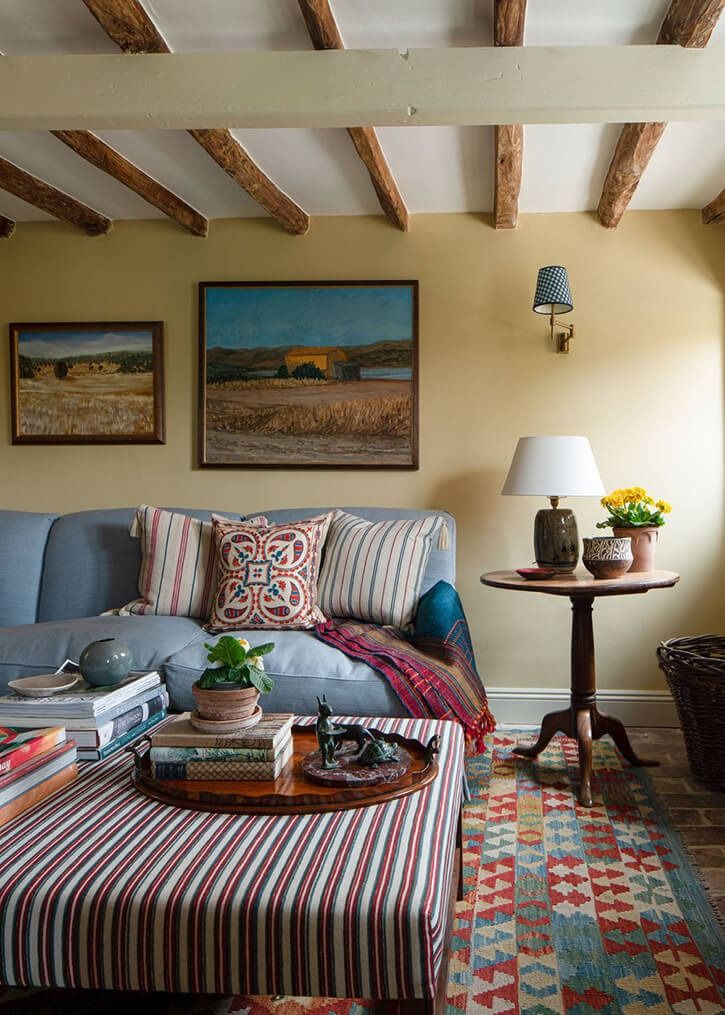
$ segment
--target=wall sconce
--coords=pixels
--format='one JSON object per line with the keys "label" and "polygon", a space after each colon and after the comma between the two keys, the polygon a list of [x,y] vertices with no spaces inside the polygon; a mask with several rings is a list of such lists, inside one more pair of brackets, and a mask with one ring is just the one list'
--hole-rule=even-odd
{"label": "wall sconce", "polygon": [[[551,337],[558,353],[569,353],[569,343],[574,334],[574,325],[561,324],[555,320],[555,315],[573,311],[573,302],[566,267],[551,265],[539,269],[533,307],[533,311],[540,314],[546,314],[550,316]],[[563,329],[557,333],[554,329]]]}

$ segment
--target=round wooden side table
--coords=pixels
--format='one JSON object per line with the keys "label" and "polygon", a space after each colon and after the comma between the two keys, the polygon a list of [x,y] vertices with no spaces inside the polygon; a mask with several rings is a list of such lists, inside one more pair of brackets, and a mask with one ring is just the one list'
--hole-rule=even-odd
{"label": "round wooden side table", "polygon": [[539,755],[558,731],[578,740],[580,773],[579,802],[585,807],[591,807],[592,741],[609,734],[622,755],[633,765],[659,765],[658,761],[640,759],[634,752],[624,726],[620,720],[599,712],[596,699],[595,659],[592,620],[593,600],[598,597],[645,593],[651,589],[673,587],[679,580],[679,574],[663,571],[628,573],[616,579],[596,579],[588,575],[558,575],[546,580],[525,580],[514,571],[497,571],[481,575],[481,583],[496,588],[568,597],[572,605],[571,666],[571,702],[569,708],[545,715],[537,741],[531,747],[516,747],[514,752],[532,759]]}

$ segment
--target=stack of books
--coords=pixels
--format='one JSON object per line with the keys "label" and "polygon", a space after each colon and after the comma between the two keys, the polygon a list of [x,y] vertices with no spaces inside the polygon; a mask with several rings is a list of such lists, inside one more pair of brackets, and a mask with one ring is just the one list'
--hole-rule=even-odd
{"label": "stack of books", "polygon": [[236,734],[223,736],[201,732],[193,727],[187,712],[168,723],[151,737],[150,759],[154,778],[165,780],[275,780],[281,773],[293,756],[292,728],[293,716],[289,714],[265,714],[257,725],[243,730]]}
{"label": "stack of books", "polygon": [[74,780],[77,776],[76,745],[71,741],[66,741],[66,730],[62,727],[56,727],[36,729],[23,729],[0,725],[0,826],[41,801]]}
{"label": "stack of books", "polygon": [[17,694],[0,696],[0,724],[18,728],[32,729],[43,726],[62,726],[77,744],[77,756],[79,761],[94,761],[106,758],[139,736],[153,729],[167,715],[168,695],[157,671],[133,673],[122,684],[105,687],[92,687],[81,679],[73,688],[48,697],[40,698],[23,697]]}

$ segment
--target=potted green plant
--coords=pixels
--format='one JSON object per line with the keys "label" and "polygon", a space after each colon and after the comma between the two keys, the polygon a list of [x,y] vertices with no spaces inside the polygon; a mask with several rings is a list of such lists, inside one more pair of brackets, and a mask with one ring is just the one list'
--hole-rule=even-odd
{"label": "potted green plant", "polygon": [[274,649],[273,642],[253,647],[246,639],[224,634],[214,645],[205,643],[207,658],[210,664],[192,688],[198,714],[201,718],[216,721],[226,721],[246,719],[255,712],[260,694],[268,693],[274,687],[274,681],[265,673],[263,657]]}
{"label": "potted green plant", "polygon": [[609,512],[608,518],[597,524],[597,528],[611,527],[615,537],[630,537],[633,559],[630,572],[652,571],[655,567],[655,553],[660,527],[665,524],[664,516],[671,512],[671,506],[663,500],[655,500],[641,486],[616,490],[602,498],[601,503]]}

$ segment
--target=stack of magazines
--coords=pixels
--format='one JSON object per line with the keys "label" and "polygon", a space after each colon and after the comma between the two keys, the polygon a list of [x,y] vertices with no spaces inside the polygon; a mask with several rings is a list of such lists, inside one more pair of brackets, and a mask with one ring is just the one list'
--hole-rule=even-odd
{"label": "stack of magazines", "polygon": [[153,777],[165,780],[274,780],[281,774],[293,755],[292,728],[293,716],[289,714],[265,714],[258,724],[234,734],[220,735],[201,732],[193,727],[187,712],[168,723],[152,736],[150,754]]}
{"label": "stack of magazines", "polygon": [[[124,683],[102,687],[92,687],[80,678],[74,688],[43,698],[31,698],[13,694],[0,696],[0,726],[31,729],[43,726],[62,726],[77,745],[77,755],[79,761],[94,761],[108,757],[139,736],[153,729],[167,715],[168,695],[157,671],[131,673]],[[59,672],[72,672],[73,663],[67,662]]]}
{"label": "stack of magazines", "polygon": [[13,727],[0,726],[0,826],[46,798],[75,779],[77,775],[76,747],[73,741],[67,741],[65,729],[59,726],[36,729],[20,729]]}

